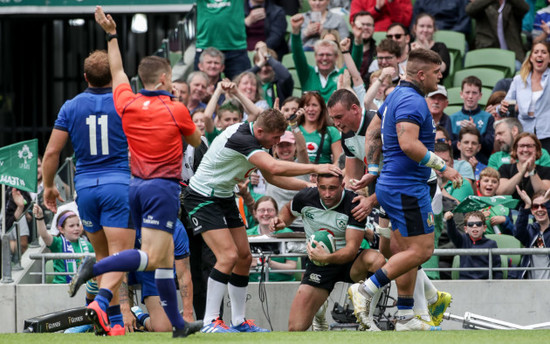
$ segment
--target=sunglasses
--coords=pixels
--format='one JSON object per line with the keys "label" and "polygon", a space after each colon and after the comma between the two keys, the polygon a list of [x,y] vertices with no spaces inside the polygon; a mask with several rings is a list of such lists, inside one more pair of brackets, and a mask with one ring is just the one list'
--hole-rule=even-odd
{"label": "sunglasses", "polygon": [[466,226],[467,225],[469,227],[481,227],[483,226],[483,222],[481,221],[476,221],[474,222],[467,222]]}
{"label": "sunglasses", "polygon": [[404,36],[404,34],[397,34],[391,35],[393,34],[388,34],[387,33],[386,38],[394,39],[398,40],[401,39],[402,36]]}
{"label": "sunglasses", "polygon": [[545,205],[543,204],[532,204],[531,209],[535,210],[542,209],[546,209]]}
{"label": "sunglasses", "polygon": [[447,143],[446,138],[438,138],[440,139],[436,139],[435,142],[438,143],[446,143],[446,141]]}

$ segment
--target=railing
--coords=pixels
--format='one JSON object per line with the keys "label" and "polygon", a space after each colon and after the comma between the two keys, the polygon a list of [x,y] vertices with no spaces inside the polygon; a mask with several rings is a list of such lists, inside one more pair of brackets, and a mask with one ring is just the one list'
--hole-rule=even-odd
{"label": "railing", "polygon": [[52,275],[74,275],[76,272],[46,272],[46,263],[48,260],[63,259],[82,259],[85,257],[95,257],[95,253],[42,253],[40,254],[31,254],[29,257],[34,260],[41,260],[41,272],[30,272],[30,275],[41,275],[41,283],[46,283],[47,276]]}

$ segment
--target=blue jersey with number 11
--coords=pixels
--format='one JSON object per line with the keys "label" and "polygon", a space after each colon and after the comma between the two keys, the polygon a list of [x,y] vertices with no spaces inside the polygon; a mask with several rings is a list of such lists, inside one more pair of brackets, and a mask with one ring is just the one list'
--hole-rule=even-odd
{"label": "blue jersey with number 11", "polygon": [[431,169],[421,165],[407,156],[400,147],[396,127],[397,123],[402,122],[408,122],[413,123],[419,126],[419,140],[426,146],[428,150],[433,151],[435,142],[435,123],[427,105],[426,101],[420,90],[411,83],[405,81],[401,81],[400,85],[390,94],[381,107],[378,114],[381,118],[382,149],[384,157],[384,165],[380,176],[377,182],[383,185],[391,186],[396,184],[401,185],[411,185],[421,183],[426,183],[430,175]]}
{"label": "blue jersey with number 11", "polygon": [[88,88],[84,92],[69,100],[63,105],[53,128],[68,132],[76,155],[77,156],[75,181],[78,175],[87,174],[100,174],[104,176],[110,172],[121,172],[129,175],[128,150],[127,140],[122,128],[121,120],[114,107],[112,88]]}

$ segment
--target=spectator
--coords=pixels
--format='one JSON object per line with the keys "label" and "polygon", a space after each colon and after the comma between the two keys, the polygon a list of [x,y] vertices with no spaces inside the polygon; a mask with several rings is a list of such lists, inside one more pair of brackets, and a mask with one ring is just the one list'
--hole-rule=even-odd
{"label": "spectator", "polygon": [[458,0],[454,1],[442,0],[415,0],[413,7],[413,16],[412,20],[414,23],[419,13],[428,13],[434,17],[437,30],[446,30],[464,33],[466,35],[470,33],[471,27],[470,17],[467,15],[465,9],[470,0]]}
{"label": "spectator", "polygon": [[[490,206],[481,210],[486,218],[487,232],[489,234],[513,234],[513,222],[508,215],[511,210],[501,204],[493,206]],[[492,197],[497,195],[497,191],[500,183],[500,175],[498,171],[491,167],[487,167],[481,171],[479,178],[478,195],[484,197]]]}
{"label": "spectator", "polygon": [[[531,199],[526,192],[518,188],[519,194],[524,203],[524,207],[520,209],[515,226],[514,235],[522,244],[525,248],[546,248],[550,247],[550,231],[547,230],[550,224],[547,205],[549,198],[549,192],[540,191],[535,193]],[[542,268],[546,268],[550,266],[550,256],[547,254],[534,254],[532,255],[523,255],[520,264],[521,267]],[[519,271],[518,278],[525,279],[550,279],[550,270],[543,269],[541,270],[529,270]],[[529,224],[529,214],[533,215],[535,219],[535,223]]]}
{"label": "spectator", "polygon": [[281,107],[281,111],[287,120],[292,115],[296,113],[296,112],[299,108],[300,98],[292,96],[283,101]]}
{"label": "spectator", "polygon": [[[209,47],[203,51],[199,58],[198,69],[206,74],[208,78],[207,91],[209,95],[213,94],[217,84],[221,79],[221,75],[225,68],[225,57],[223,53],[217,49],[213,47]],[[223,102],[223,98],[219,101]]]}
{"label": "spectator", "polygon": [[[52,253],[85,253],[94,252],[93,248],[90,242],[85,238],[80,220],[76,213],[67,210],[59,215],[56,227],[59,231],[58,236],[52,236],[48,231],[44,219],[44,214],[42,209],[38,204],[34,204],[33,209],[33,213],[37,222],[37,229],[38,233]],[[81,259],[56,259],[54,262],[54,271],[60,273],[71,272],[75,273],[81,262]],[[63,284],[71,282],[72,276],[69,275],[55,275],[53,283],[59,283]]]}
{"label": "spectator", "polygon": [[287,16],[292,16],[298,13],[300,9],[302,0],[273,0],[275,4],[283,8]]}
{"label": "spectator", "polygon": [[[257,107],[262,110],[265,110],[269,108],[269,106],[263,98],[263,91],[261,87],[261,83],[257,75],[251,72],[245,71],[237,76],[233,81],[235,84],[237,89],[243,94]],[[242,120],[251,122],[255,120],[255,116],[249,119],[249,115],[245,110]]]}
{"label": "spectator", "polygon": [[[510,156],[515,138],[524,130],[517,118],[510,118],[508,117],[496,122],[494,126],[495,130],[495,143],[499,143],[500,151],[493,153],[490,157],[488,166],[497,170],[504,164],[508,164],[512,163]],[[550,155],[546,149],[542,148],[541,153],[541,157],[535,161],[536,165],[550,167]]]}
{"label": "spectator", "polygon": [[[501,101],[504,100],[504,99],[506,95],[506,91],[493,91],[493,92],[487,101],[486,108],[485,106],[485,111],[489,113],[493,116],[495,123],[503,118],[504,117],[501,117],[502,114],[497,110],[499,110]],[[495,139],[495,149],[497,145],[496,141],[496,137]]]}
{"label": "spectator", "polygon": [[412,4],[410,0],[353,0],[351,6],[350,13],[350,17],[353,18],[355,14],[360,11],[368,11],[373,15],[375,22],[375,31],[387,31],[391,23],[400,23],[407,27],[410,25],[412,13]]}
{"label": "spectator", "polygon": [[[228,101],[221,105],[218,109],[215,121],[217,125],[214,125],[214,121],[212,119],[215,108],[219,98],[224,93],[229,93],[231,88],[235,89],[235,84],[227,80],[220,82],[219,83],[206,108],[204,113],[205,135],[210,145],[220,133],[228,127],[236,123],[242,122],[243,112],[238,103]],[[241,97],[245,97],[241,92]]]}
{"label": "spectator", "polygon": [[182,103],[186,105],[188,105],[187,104],[189,100],[189,93],[190,95],[189,84],[184,80],[179,79],[172,82],[172,93],[176,99],[177,100]]}
{"label": "spectator", "polygon": [[337,50],[337,56],[335,65],[337,69],[341,69],[342,68],[344,64],[343,59],[343,54],[342,54],[340,50],[344,50],[341,46],[339,46],[339,42],[341,41],[340,36],[337,30],[333,29],[323,29],[320,36],[322,40],[326,40],[334,42],[340,49],[338,52]]}
{"label": "spectator", "polygon": [[277,5],[271,0],[251,0],[249,1],[244,1],[245,11],[245,20],[247,40],[247,50],[251,51],[256,49],[256,44],[261,41],[265,42],[269,48],[276,52],[275,59],[279,56],[281,57],[289,52],[288,45],[285,40],[285,35],[287,27],[286,16],[283,8]]}
{"label": "spectator", "polygon": [[477,128],[482,136],[481,145],[481,151],[475,156],[479,161],[486,164],[493,150],[494,138],[494,127],[493,129],[494,118],[488,113],[482,110],[479,104],[482,94],[482,84],[480,79],[475,76],[468,76],[463,80],[460,94],[464,102],[462,110],[450,116],[452,129],[452,135],[453,147],[456,147],[459,131],[465,127]]}
{"label": "spectator", "polygon": [[189,88],[189,97],[187,103],[187,107],[190,113],[194,112],[198,109],[205,109],[206,105],[203,101],[207,95],[208,77],[206,73],[200,71],[196,71],[189,74],[187,81]]}
{"label": "spectator", "polygon": [[406,62],[407,62],[410,50],[410,43],[411,39],[409,31],[407,27],[402,24],[398,23],[392,23],[388,28],[386,35],[386,37],[395,41],[399,44],[401,50],[401,54],[398,60],[401,65],[406,66]]}
{"label": "spectator", "polygon": [[[440,171],[436,171],[436,173],[441,182],[440,187],[443,189],[451,196],[459,202],[461,202],[467,197],[474,194],[472,184],[467,182],[463,182],[461,186],[457,188],[453,185],[452,181],[446,178]],[[452,157],[452,147],[446,144],[442,143],[436,143],[434,150],[435,154],[445,161],[446,165],[450,167],[454,167],[454,160]]]}
{"label": "spectator", "polygon": [[205,122],[205,113],[203,109],[198,109],[192,113],[192,119],[196,126],[200,131],[202,136],[204,136],[206,132],[205,129],[206,129]]}
{"label": "spectator", "polygon": [[517,116],[523,126],[525,131],[535,133],[546,150],[550,150],[550,86],[548,81],[550,76],[550,43],[538,43],[533,46],[530,56],[524,62],[520,71],[520,75],[516,75],[508,92],[501,106],[501,112],[506,113],[508,110],[509,100],[516,100]]}
{"label": "spectator", "polygon": [[[475,178],[474,171],[471,165],[467,161],[454,159],[453,164],[453,168],[458,171],[461,176],[469,181],[473,189],[475,184]],[[438,125],[436,128],[436,133],[435,140],[436,144],[438,143],[442,143],[446,144],[451,147],[451,139],[449,134],[443,126]],[[444,153],[448,149],[440,147]]]}
{"label": "spectator", "polygon": [[[206,0],[197,2],[197,32],[195,62],[195,69],[197,71],[200,57],[204,50],[210,47],[214,47],[223,53],[225,61],[223,61],[225,77],[232,79],[240,73],[250,68],[250,61],[246,49],[247,48],[245,19],[244,4],[244,0],[224,2],[222,7],[219,0]],[[215,86],[219,80],[210,80],[209,84],[213,92]]]}
{"label": "spectator", "polygon": [[392,76],[392,85],[395,86],[398,84],[400,76],[405,73],[405,69],[406,63],[404,64],[399,63],[401,56],[401,49],[398,43],[392,39],[386,38],[380,42],[376,49],[377,51],[377,59],[372,62],[369,68],[369,74],[381,69],[388,67],[394,67],[394,73]]}
{"label": "spectator", "polygon": [[[394,74],[394,67],[387,67],[385,68],[374,72],[370,75],[369,90],[373,87],[377,89],[371,102],[365,107],[369,110],[378,110],[383,103],[386,97],[385,91],[392,85],[392,74]],[[377,79],[381,83],[376,83]]]}
{"label": "spectator", "polygon": [[435,23],[435,18],[431,15],[427,13],[421,13],[416,18],[413,25],[412,33],[415,38],[411,45],[411,49],[422,48],[432,50],[438,53],[442,60],[441,71],[444,79],[449,75],[450,65],[450,55],[445,43],[434,41]]}
{"label": "spectator", "polygon": [[469,163],[474,171],[475,176],[475,180],[479,180],[479,175],[486,166],[475,158],[475,156],[481,148],[481,136],[477,128],[465,127],[460,130],[457,145],[457,147],[460,153],[460,157],[459,160],[465,161]]}
{"label": "spectator", "polygon": [[[537,11],[535,16],[533,25],[532,34],[533,43],[550,42],[550,5],[546,7]],[[550,4],[550,1],[547,2]]]}
{"label": "spectator", "polygon": [[[481,211],[475,211],[465,214],[465,226],[464,231],[467,233],[459,233],[454,222],[452,212],[445,213],[444,218],[447,223],[447,230],[450,237],[454,244],[458,248],[497,248],[497,244],[495,240],[487,239],[484,235],[486,230],[485,217]],[[481,255],[460,255],[460,268],[470,268],[489,267],[489,257]],[[485,270],[478,271],[462,270],[459,273],[460,279],[489,279],[489,272]],[[497,268],[501,267],[501,260],[500,255],[494,254],[492,258],[493,268]],[[493,271],[493,279],[502,279],[502,271]]]}
{"label": "spectator", "polygon": [[[287,227],[273,232],[269,228],[270,220],[277,216],[278,212],[277,202],[271,196],[264,196],[257,200],[254,206],[254,214],[259,224],[251,228],[246,231],[248,236],[264,235],[269,237],[279,233],[292,233],[293,231]],[[285,257],[281,258],[273,257],[263,257],[252,260],[251,268],[255,268],[259,272],[263,270],[292,270],[297,268],[297,258],[291,258]],[[280,273],[274,272],[269,272],[269,281],[295,281],[293,272]],[[257,282],[263,279],[261,273],[251,273],[249,278],[251,282]]]}
{"label": "spectator", "polygon": [[343,69],[337,70],[336,64],[339,48],[335,42],[324,40],[318,40],[315,44],[314,49],[315,53],[316,67],[308,65],[300,37],[300,28],[304,22],[304,14],[296,14],[291,19],[292,32],[291,39],[291,48],[300,83],[303,91],[318,91],[326,102],[332,93],[337,89],[337,81],[340,74],[343,73]]}
{"label": "spectator", "polygon": [[[7,200],[6,205],[6,232],[17,222],[19,226],[19,240],[22,255],[28,248],[30,232],[29,227],[29,222],[31,218],[27,211],[31,205],[32,199],[30,193],[26,191],[19,190],[13,187],[6,189]],[[10,233],[10,248],[13,255],[17,250],[17,234],[14,227]]]}
{"label": "spectator", "polygon": [[308,0],[311,9],[303,14],[304,21],[301,25],[301,35],[303,50],[310,51],[314,50],[315,42],[321,38],[321,33],[323,29],[335,29],[338,31],[341,38],[348,37],[349,33],[348,26],[343,16],[340,15],[328,10],[329,0]]}
{"label": "spectator", "polygon": [[283,102],[286,98],[291,96],[294,88],[294,81],[287,68],[280,63],[277,59],[277,53],[271,49],[268,48],[264,42],[258,42],[256,46],[255,52],[253,59],[254,65],[249,71],[257,75],[262,83],[262,88],[266,98],[267,104],[272,108],[276,98],[279,98],[279,102]]}
{"label": "spectator", "polygon": [[448,100],[447,91],[445,87],[441,85],[438,85],[438,89],[435,91],[428,94],[426,98],[427,103],[431,114],[435,122],[436,126],[441,126],[446,129],[448,133],[452,132],[452,128],[451,121],[448,115],[444,112],[448,104]]}
{"label": "spectator", "polygon": [[466,13],[471,17],[476,20],[475,49],[488,48],[499,48],[505,50],[512,50],[515,54],[517,67],[524,60],[525,54],[521,37],[522,19],[529,9],[529,5],[523,0],[472,0],[466,7]]}
{"label": "spectator", "polygon": [[502,195],[512,195],[516,200],[521,198],[516,190],[516,186],[520,186],[522,190],[524,190],[528,196],[532,198],[537,191],[543,191],[550,188],[550,167],[541,166],[536,164],[536,160],[540,159],[542,154],[541,148],[541,144],[535,134],[524,132],[517,135],[514,141],[510,155],[515,163],[503,164],[499,169],[499,173],[501,174],[500,183],[497,194]]}
{"label": "spectator", "polygon": [[355,49],[360,49],[362,46],[362,59],[360,64],[357,64],[362,78],[367,85],[369,84],[369,74],[368,70],[370,65],[374,60],[376,56],[376,42],[373,38],[374,28],[374,18],[371,13],[364,11],[360,11],[355,14],[352,21],[352,30],[354,38],[353,53],[355,57]]}
{"label": "spectator", "polygon": [[310,162],[316,164],[331,163],[337,166],[339,158],[342,152],[341,139],[341,133],[333,126],[328,125],[328,112],[325,102],[319,93],[315,92],[307,92],[302,96],[299,107],[305,109],[305,114],[298,118],[297,124],[305,139]]}

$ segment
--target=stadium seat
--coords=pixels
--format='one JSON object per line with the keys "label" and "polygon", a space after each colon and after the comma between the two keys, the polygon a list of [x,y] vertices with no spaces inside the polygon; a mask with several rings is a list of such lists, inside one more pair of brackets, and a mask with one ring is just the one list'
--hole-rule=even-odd
{"label": "stadium seat", "polygon": [[377,45],[384,39],[386,38],[386,32],[384,31],[378,31],[373,33],[373,38],[375,41]]}
{"label": "stadium seat", "polygon": [[[282,61],[281,63],[288,69],[296,69],[292,53],[290,53],[283,56]],[[314,66],[316,65],[315,56],[314,52],[312,51],[304,51],[307,61],[309,65]]]}
{"label": "stadium seat", "polygon": [[[465,54],[465,49],[466,39],[464,34],[460,32],[451,31],[447,30],[437,30],[434,34],[434,41],[439,42],[445,43],[449,52],[453,52],[453,51],[458,53],[461,61]],[[462,65],[462,61],[460,64]]]}
{"label": "stadium seat", "polygon": [[47,260],[45,264],[46,279],[46,283],[48,284],[52,284],[54,280],[55,276],[56,275],[48,275],[48,273],[53,273],[54,271],[54,267],[53,260]]}
{"label": "stadium seat", "polygon": [[247,52],[251,65],[254,66],[253,58],[255,54],[255,50],[251,50],[253,51],[247,51]]}
{"label": "stadium seat", "polygon": [[515,72],[515,55],[512,51],[493,48],[487,48],[483,49],[479,49],[470,51],[465,56],[464,68],[482,67],[502,70],[505,74],[506,77],[512,77]]}
{"label": "stadium seat", "polygon": [[499,80],[505,78],[505,73],[499,70],[488,68],[468,68],[455,72],[454,78],[453,87],[461,87],[463,79],[469,76],[477,76],[481,80],[484,87],[488,87],[492,89]]}
{"label": "stadium seat", "polygon": [[[486,234],[485,236],[489,239],[496,241],[498,248],[521,248],[522,246],[521,242],[512,235],[502,234]],[[508,257],[511,261],[511,266],[519,266],[521,259],[521,255],[503,255],[508,262]]]}
{"label": "stadium seat", "polygon": [[[461,87],[452,87],[447,89],[449,106],[453,106],[458,105],[462,106],[463,105],[463,101],[461,97],[460,96]],[[488,100],[492,92],[492,89],[483,87],[482,90],[482,96],[479,102],[479,104],[483,107],[487,104],[487,100]]]}
{"label": "stadium seat", "polygon": [[289,73],[290,73],[294,81],[294,89],[301,89],[301,83],[298,76],[296,69],[289,69]]}
{"label": "stadium seat", "polygon": [[462,105],[449,105],[443,112],[449,116],[450,116],[455,113],[462,110]]}

